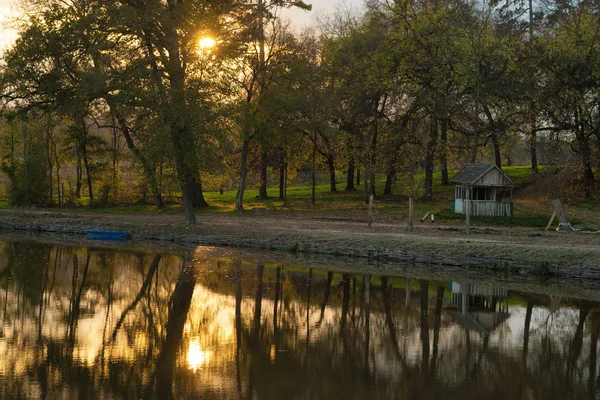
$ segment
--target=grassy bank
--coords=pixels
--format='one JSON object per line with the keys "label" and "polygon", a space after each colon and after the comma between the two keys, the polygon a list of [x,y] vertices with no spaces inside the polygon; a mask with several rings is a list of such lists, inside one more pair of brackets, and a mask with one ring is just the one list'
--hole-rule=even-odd
{"label": "grassy bank", "polygon": [[[363,190],[345,191],[345,180],[339,178],[338,191],[331,193],[329,183],[316,186],[316,205],[311,202],[312,190],[310,185],[290,186],[287,191],[287,203],[278,200],[279,188],[271,186],[268,190],[269,200],[257,200],[258,189],[249,189],[244,193],[245,209],[275,212],[288,212],[312,214],[322,218],[349,219],[361,220],[366,218],[367,209]],[[514,217],[506,218],[474,217],[472,221],[474,225],[485,226],[517,226],[541,228],[545,226],[553,209],[549,199],[535,191],[520,195],[530,184],[531,172],[528,166],[504,167],[505,172],[515,182]],[[441,185],[441,173],[435,173],[433,190],[434,202],[415,201],[415,217],[420,218],[429,212],[435,215],[436,223],[455,226],[464,225],[464,216],[450,212],[450,205],[454,197],[454,185]],[[376,222],[405,220],[408,213],[408,205],[409,185],[406,177],[395,181],[392,195],[378,195],[375,202],[376,212]],[[161,210],[151,205],[130,205],[103,207],[90,210],[83,206],[77,210],[111,214],[174,214],[183,212],[181,205],[174,203]],[[235,213],[235,190],[229,190],[221,194],[216,191],[205,191],[205,197],[210,207],[197,211],[202,214]],[[581,215],[600,214],[600,202],[582,202],[576,206],[566,209],[571,222],[577,224],[582,222]],[[385,176],[381,175],[376,180],[376,192],[381,193],[385,184]],[[585,222],[585,228],[596,229],[594,220],[589,218]],[[0,208],[10,207],[8,200],[0,198]],[[415,181],[421,186],[425,176],[421,174],[415,177]]]}

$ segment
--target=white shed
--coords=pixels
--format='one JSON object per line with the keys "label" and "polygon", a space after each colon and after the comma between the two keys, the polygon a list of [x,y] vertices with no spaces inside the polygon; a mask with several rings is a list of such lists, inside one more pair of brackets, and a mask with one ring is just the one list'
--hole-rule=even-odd
{"label": "white shed", "polygon": [[456,213],[465,214],[469,208],[471,216],[512,216],[512,191],[515,185],[510,178],[499,168],[493,164],[473,163],[475,164],[469,164],[457,173],[457,174],[450,182],[456,184],[455,196],[455,200],[452,204],[452,211]]}

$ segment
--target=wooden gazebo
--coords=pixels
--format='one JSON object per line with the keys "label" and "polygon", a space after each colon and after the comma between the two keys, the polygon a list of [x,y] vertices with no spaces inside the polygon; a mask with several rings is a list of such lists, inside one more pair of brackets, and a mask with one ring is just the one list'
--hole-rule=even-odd
{"label": "wooden gazebo", "polygon": [[510,178],[499,168],[493,164],[473,163],[475,164],[469,164],[457,173],[457,174],[450,182],[456,184],[455,199],[452,205],[452,211],[461,214],[466,214],[468,213],[472,216],[504,216],[502,217],[512,216],[512,191],[515,185]]}
{"label": "wooden gazebo", "polygon": [[507,289],[478,284],[451,282],[452,295],[448,311],[452,318],[467,331],[475,331],[485,336],[487,336],[501,324],[509,318],[509,314],[508,293]]}

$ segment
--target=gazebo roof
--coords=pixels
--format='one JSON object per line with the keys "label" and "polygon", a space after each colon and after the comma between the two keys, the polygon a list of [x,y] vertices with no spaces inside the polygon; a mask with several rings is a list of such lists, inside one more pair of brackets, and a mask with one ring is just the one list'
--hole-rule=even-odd
{"label": "gazebo roof", "polygon": [[[496,170],[501,176],[504,182],[501,186],[509,187],[513,187],[514,185],[513,181],[499,168],[495,164],[477,163],[470,163],[458,172],[450,182],[455,184],[468,186],[473,185],[481,184],[480,179],[491,171]],[[498,186],[500,185],[489,185],[491,186]],[[489,186],[487,185],[481,185],[484,186]]]}
{"label": "gazebo roof", "polygon": [[454,321],[455,321],[467,331],[475,331],[485,336],[489,335],[493,331],[511,316],[507,313],[486,312],[488,311],[480,312],[468,312],[463,315],[460,311],[449,309],[448,312]]}

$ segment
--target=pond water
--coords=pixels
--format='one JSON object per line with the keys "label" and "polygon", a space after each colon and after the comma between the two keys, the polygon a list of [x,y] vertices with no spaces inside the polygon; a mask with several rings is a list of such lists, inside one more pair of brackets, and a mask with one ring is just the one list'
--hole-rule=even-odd
{"label": "pond water", "polygon": [[0,399],[596,399],[599,395],[598,339],[600,332],[600,303],[550,289],[532,294],[513,290],[511,284],[463,280],[419,280],[385,270],[356,273],[351,261],[339,261],[331,271],[320,262],[318,267],[292,265],[288,261],[267,263],[232,256],[230,252],[204,248],[163,252],[55,245],[24,241],[0,241]]}

